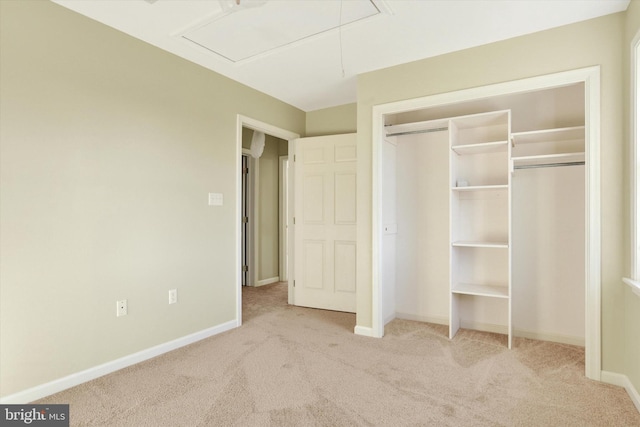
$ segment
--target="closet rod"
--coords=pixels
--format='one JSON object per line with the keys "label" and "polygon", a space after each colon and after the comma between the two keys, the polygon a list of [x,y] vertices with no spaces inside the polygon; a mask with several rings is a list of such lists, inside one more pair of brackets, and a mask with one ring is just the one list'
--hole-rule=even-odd
{"label": "closet rod", "polygon": [[585,165],[585,161],[579,161],[575,162],[554,163],[546,164],[542,164],[522,165],[514,166],[514,169],[529,169],[534,168],[557,167],[572,166],[581,165]]}
{"label": "closet rod", "polygon": [[398,136],[414,134],[429,133],[434,132],[447,131],[449,127],[442,127],[440,128],[436,128],[420,130],[412,131],[400,132],[388,134],[385,136],[389,137],[394,136]]}

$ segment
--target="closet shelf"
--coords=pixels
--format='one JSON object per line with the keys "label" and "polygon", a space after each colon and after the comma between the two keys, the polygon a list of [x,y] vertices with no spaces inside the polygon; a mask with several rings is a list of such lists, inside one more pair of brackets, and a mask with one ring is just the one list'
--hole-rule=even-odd
{"label": "closet shelf", "polygon": [[475,241],[454,241],[451,246],[458,247],[464,247],[485,248],[508,248],[509,246],[507,242],[497,242]]}
{"label": "closet shelf", "polygon": [[552,142],[558,142],[584,139],[585,126],[577,126],[575,127],[570,127],[520,132],[516,132],[512,133],[512,141],[514,145],[531,143]]}
{"label": "closet shelf", "polygon": [[486,285],[462,283],[457,283],[452,286],[451,292],[455,294],[459,294],[500,298],[509,299],[509,291],[506,286]]}
{"label": "closet shelf", "polygon": [[585,152],[578,152],[576,153],[567,153],[553,154],[517,157],[512,157],[513,167],[516,168],[519,166],[524,166],[547,165],[551,166],[556,165],[576,163],[585,161]]}
{"label": "closet shelf", "polygon": [[452,191],[465,192],[488,191],[504,190],[508,190],[509,186],[506,184],[501,185],[488,185],[476,186],[454,187],[451,188]]}
{"label": "closet shelf", "polygon": [[452,119],[453,124],[459,129],[465,129],[487,127],[499,125],[503,125],[509,121],[510,110],[501,110],[499,111],[494,111],[476,114],[472,114],[465,116],[459,116]]}
{"label": "closet shelf", "polygon": [[456,145],[451,147],[453,151],[460,155],[478,154],[500,152],[506,152],[508,148],[508,141],[494,141],[492,142],[478,143],[462,145]]}
{"label": "closet shelf", "polygon": [[444,131],[448,130],[449,119],[440,119],[438,120],[433,120],[399,124],[391,125],[387,125],[384,127],[386,136],[388,137],[412,134],[420,133]]}

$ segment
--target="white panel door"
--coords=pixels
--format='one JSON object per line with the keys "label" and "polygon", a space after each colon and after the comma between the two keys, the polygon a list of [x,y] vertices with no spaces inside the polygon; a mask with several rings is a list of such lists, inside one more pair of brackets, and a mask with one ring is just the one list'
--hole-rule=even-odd
{"label": "white panel door", "polygon": [[356,303],[356,257],[357,253],[356,230],[357,203],[356,198],[357,175],[356,170],[356,134],[348,134],[299,139],[295,141],[294,186],[295,249],[294,264],[294,305],[355,313]]}

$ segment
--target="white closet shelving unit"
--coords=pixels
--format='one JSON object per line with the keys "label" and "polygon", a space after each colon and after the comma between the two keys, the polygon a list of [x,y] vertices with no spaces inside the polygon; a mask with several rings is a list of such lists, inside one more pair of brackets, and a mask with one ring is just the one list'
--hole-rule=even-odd
{"label": "white closet shelving unit", "polygon": [[[511,133],[511,109],[476,114],[385,126],[386,137],[396,145],[401,144],[402,136],[434,133],[445,134],[449,161],[447,176],[449,187],[449,248],[448,259],[449,337],[453,338],[461,327],[503,333],[507,335],[507,345],[511,349],[513,337],[513,274],[512,215],[513,177],[515,169],[542,168],[560,166],[585,165],[585,126],[579,126]],[[421,200],[421,207],[434,203],[440,207],[440,198]],[[436,291],[437,283],[429,276],[430,282],[418,285]],[[535,314],[516,313],[520,323],[523,318],[535,319]],[[423,140],[435,145],[445,141],[431,136]],[[411,250],[434,250],[434,245],[429,246],[422,240],[425,246],[416,246]],[[440,171],[432,170],[429,178],[438,182]],[[425,218],[419,219],[409,227],[422,228]],[[518,291],[527,293],[544,292],[526,288]],[[415,189],[401,188],[409,194],[416,194]],[[423,318],[418,314],[407,318]],[[413,277],[425,278],[416,272]],[[444,262],[444,257],[433,262]],[[402,288],[405,295],[409,288]]]}
{"label": "white closet shelving unit", "polygon": [[[502,301],[504,315],[500,327],[506,327],[509,349],[512,341],[511,310],[511,215],[510,192],[511,177],[510,170],[511,151],[510,110],[505,110],[453,118],[449,120],[451,190],[450,201],[450,309],[449,336],[453,339],[461,325],[461,318],[472,317],[477,305],[483,305],[481,300],[490,299]],[[486,307],[478,310],[493,310]]]}
{"label": "white closet shelving unit", "polygon": [[590,187],[592,171],[588,164],[595,154],[588,152],[587,100],[584,82],[499,96],[438,105],[383,114],[385,140],[381,143],[379,195],[382,230],[380,238],[380,296],[384,324],[395,318],[446,325],[450,339],[456,337],[460,328],[500,334],[503,343],[511,347],[515,336],[576,345],[585,345],[589,336],[586,322],[593,319],[584,300],[591,298],[586,292],[592,284],[589,254],[595,254],[587,231],[593,225],[588,195],[597,187]]}

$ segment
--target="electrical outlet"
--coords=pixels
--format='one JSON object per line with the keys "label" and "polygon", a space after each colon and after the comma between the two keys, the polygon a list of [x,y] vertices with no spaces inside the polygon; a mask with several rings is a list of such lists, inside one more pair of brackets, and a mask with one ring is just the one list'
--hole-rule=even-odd
{"label": "electrical outlet", "polygon": [[123,300],[117,301],[117,307],[116,316],[119,317],[127,315],[127,299]]}
{"label": "electrical outlet", "polygon": [[177,289],[173,289],[169,290],[169,304],[173,304],[177,303]]}

